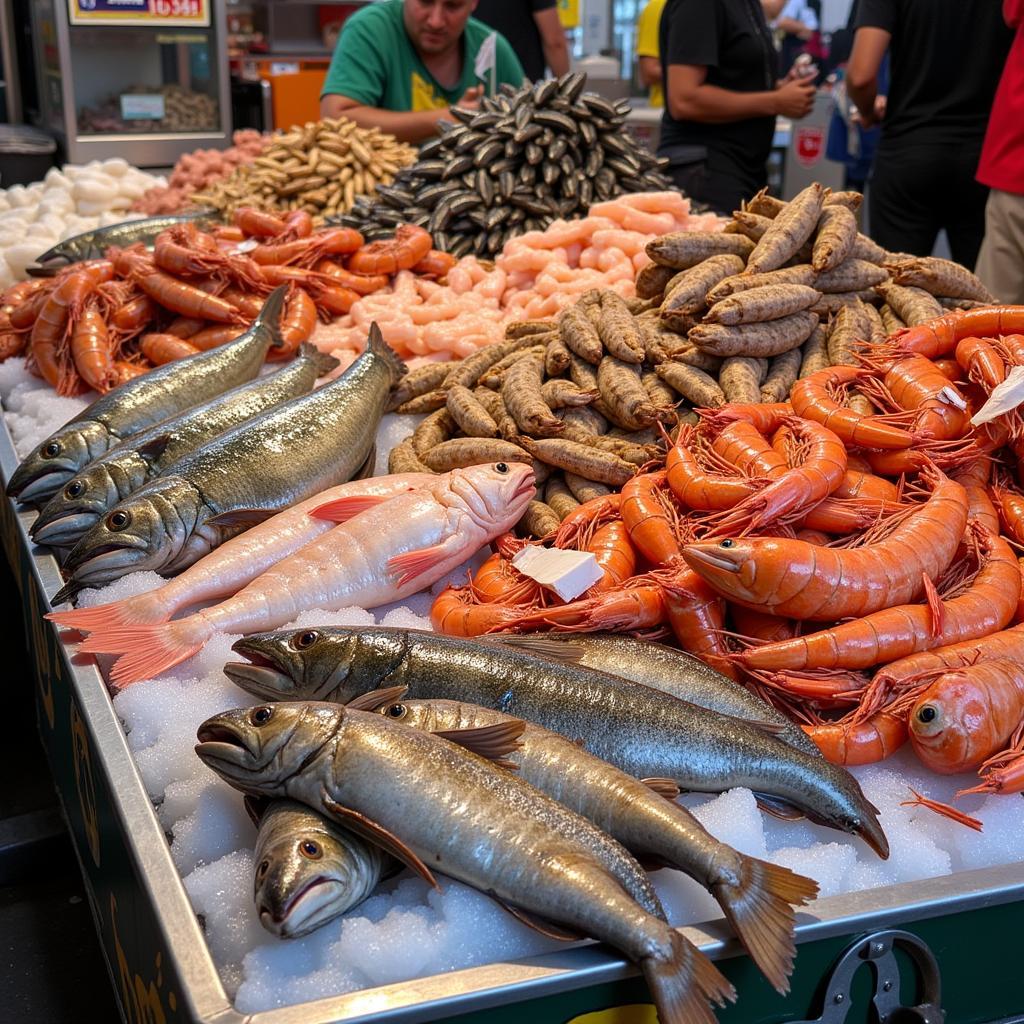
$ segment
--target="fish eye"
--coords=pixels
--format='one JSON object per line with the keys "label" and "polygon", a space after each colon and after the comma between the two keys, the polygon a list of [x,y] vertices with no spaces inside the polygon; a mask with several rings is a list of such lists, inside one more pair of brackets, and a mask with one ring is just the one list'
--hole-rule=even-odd
{"label": "fish eye", "polygon": [[61,454],[62,448],[58,442],[53,441],[46,445],[42,452],[43,457],[48,458],[54,458]]}
{"label": "fish eye", "polygon": [[65,489],[65,497],[73,499],[82,495],[85,489],[85,486],[83,482],[79,480],[74,480]]}
{"label": "fish eye", "polygon": [[257,871],[257,878],[262,879],[266,874],[269,869],[270,863],[269,859],[264,859],[259,865]]}
{"label": "fish eye", "polygon": [[295,635],[293,642],[295,648],[300,650],[308,648],[314,644],[317,640],[319,635],[316,630],[307,630]]}
{"label": "fish eye", "polygon": [[720,547],[725,548],[731,548],[735,542],[730,539],[725,539],[720,542]]}
{"label": "fish eye", "polygon": [[253,710],[250,717],[253,724],[259,726],[265,724],[272,716],[273,711],[272,707],[264,705],[258,707]]}
{"label": "fish eye", "polygon": [[304,856],[312,860],[321,859],[323,852],[320,844],[313,840],[306,839],[301,841],[298,846],[299,852]]}
{"label": "fish eye", "polygon": [[122,511],[114,511],[106,518],[106,524],[109,529],[115,531],[119,531],[125,529],[131,522],[131,516],[128,512]]}
{"label": "fish eye", "polygon": [[509,469],[508,465],[502,462],[498,462],[494,467],[495,471],[499,473],[504,474],[508,473]]}
{"label": "fish eye", "polygon": [[399,719],[405,717],[407,710],[406,706],[402,704],[391,704],[386,710],[386,715],[394,719]]}
{"label": "fish eye", "polygon": [[937,716],[937,709],[931,705],[925,705],[917,712],[917,717],[920,722],[927,724],[935,720]]}

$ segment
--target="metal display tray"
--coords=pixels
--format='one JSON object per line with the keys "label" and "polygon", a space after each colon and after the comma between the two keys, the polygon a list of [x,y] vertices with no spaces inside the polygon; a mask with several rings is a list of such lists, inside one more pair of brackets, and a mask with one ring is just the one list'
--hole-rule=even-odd
{"label": "metal display tray", "polygon": [[[404,1024],[457,1018],[465,1024],[655,1024],[649,995],[635,968],[602,944],[514,961],[481,966],[249,1015],[235,1011],[220,980],[150,800],[144,788],[99,670],[92,658],[76,657],[42,616],[62,581],[54,558],[28,541],[27,528],[34,516],[0,500],[0,528],[4,549],[20,589],[30,650],[35,662],[38,725],[85,881],[96,926],[123,1017],[130,1024],[201,1022],[208,1024],[324,1024],[335,1021]],[[928,943],[940,967],[946,1021],[964,1024],[1008,1018],[1024,1011],[1024,988],[1019,977],[1020,933],[1024,918],[1024,862],[825,898],[798,917],[798,952],[790,996],[783,998],[770,988],[721,922],[683,928],[685,934],[718,964],[738,989],[739,1001],[717,1015],[722,1024],[818,1019],[832,966],[850,943],[876,930],[899,926]],[[871,972],[860,970],[847,1001],[850,1022],[870,1020]],[[0,474],[8,480],[18,461],[6,424],[0,432]],[[900,954],[904,1001],[913,987],[914,962]]]}

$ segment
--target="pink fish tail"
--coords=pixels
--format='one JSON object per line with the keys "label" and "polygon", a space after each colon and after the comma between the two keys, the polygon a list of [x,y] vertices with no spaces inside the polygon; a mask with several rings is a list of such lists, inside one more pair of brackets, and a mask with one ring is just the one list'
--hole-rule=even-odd
{"label": "pink fish tail", "polygon": [[117,629],[128,626],[166,622],[175,609],[168,607],[161,594],[163,587],[152,592],[89,608],[83,608],[48,613],[45,617],[63,627],[89,633]]}
{"label": "pink fish tail", "polygon": [[213,633],[213,629],[201,616],[192,616],[177,621],[126,626],[94,633],[81,644],[79,650],[84,653],[120,654],[111,671],[111,682],[120,688],[147,679],[155,678],[198,652]]}

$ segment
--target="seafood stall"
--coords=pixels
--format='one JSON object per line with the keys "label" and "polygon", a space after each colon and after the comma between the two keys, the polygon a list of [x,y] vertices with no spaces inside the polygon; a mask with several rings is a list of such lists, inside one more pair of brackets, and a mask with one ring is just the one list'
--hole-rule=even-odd
{"label": "seafood stall", "polygon": [[141,6],[76,0],[46,0],[29,5],[40,126],[57,134],[66,159],[75,163],[121,156],[139,167],[166,167],[198,145],[226,146],[231,137],[231,112],[228,73],[225,62],[218,58],[225,39],[225,0],[166,0]]}
{"label": "seafood stall", "polygon": [[[580,202],[578,162],[529,162],[431,185],[464,157],[458,146],[425,154],[336,224],[315,224],[317,209],[239,206],[119,224],[51,246],[3,296],[0,376],[3,539],[21,591],[36,667],[37,714],[124,1017],[138,1021],[537,1020],[559,1024],[867,1019],[990,1022],[1020,1013],[1012,943],[1024,888],[1019,800],[1024,764],[1021,569],[1014,547],[1024,530],[1015,464],[1024,308],[1001,306],[964,267],[885,251],[857,231],[858,196],[811,184],[787,204],[761,192],[730,219],[697,215],[629,150],[603,144],[601,190]],[[571,77],[537,90],[519,127],[499,99],[491,127],[559,133],[572,154],[573,116],[535,117],[538,104],[572,105],[582,84]],[[621,113],[592,100],[576,109],[598,134]],[[459,145],[489,154],[469,116]],[[957,715],[968,697],[986,708],[969,729]]]}

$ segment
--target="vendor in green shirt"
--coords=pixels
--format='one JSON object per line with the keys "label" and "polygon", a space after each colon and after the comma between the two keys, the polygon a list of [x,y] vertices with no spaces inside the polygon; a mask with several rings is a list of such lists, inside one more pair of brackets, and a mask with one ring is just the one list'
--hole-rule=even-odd
{"label": "vendor in green shirt", "polygon": [[[346,116],[363,127],[378,127],[406,142],[419,142],[436,134],[441,120],[452,121],[451,106],[477,108],[485,87],[490,91],[491,71],[482,85],[473,67],[480,48],[492,30],[471,16],[477,0],[384,0],[366,5],[344,23],[321,94],[321,114],[325,117]],[[497,34],[494,82],[522,85],[524,72],[507,40]]]}

